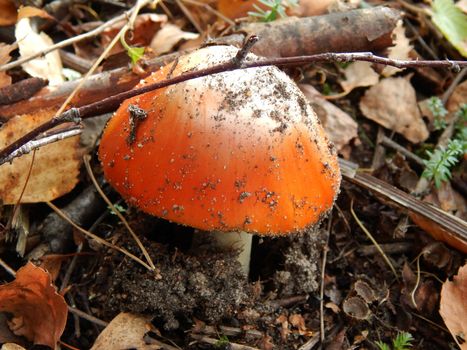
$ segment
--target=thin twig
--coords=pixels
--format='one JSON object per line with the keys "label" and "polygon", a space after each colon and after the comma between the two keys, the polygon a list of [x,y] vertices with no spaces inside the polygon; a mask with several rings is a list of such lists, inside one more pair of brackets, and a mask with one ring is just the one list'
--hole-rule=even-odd
{"label": "thin twig", "polygon": [[[450,61],[446,60],[436,61],[413,61],[395,60],[378,56],[368,52],[362,53],[326,53],[306,56],[284,57],[265,59],[249,62],[243,62],[240,66],[232,59],[220,64],[196,71],[189,72],[153,84],[149,84],[140,88],[131,90],[115,95],[94,103],[77,108],[72,108],[46,122],[3,149],[0,153],[0,165],[6,162],[6,157],[11,153],[43,132],[63,123],[70,121],[79,122],[84,119],[105,113],[113,111],[126,99],[151,91],[193,79],[239,69],[245,69],[262,67],[275,65],[280,66],[290,66],[307,64],[315,62],[340,62],[365,61],[393,66],[399,68],[420,67],[427,66],[441,68],[448,68],[460,71],[460,67],[467,67],[467,61]],[[64,103],[68,104],[70,98]]]}
{"label": "thin twig", "polygon": [[117,17],[86,33],[84,33],[62,41],[36,53],[27,57],[24,57],[10,63],[0,66],[0,72],[8,70],[14,68],[23,64],[38,57],[42,57],[51,52],[55,50],[63,48],[72,44],[98,35],[111,26],[118,22],[127,18],[127,12]]}
{"label": "thin twig", "polygon": [[105,328],[108,324],[108,323],[98,318],[88,314],[76,308],[69,306],[68,307],[68,311],[76,315],[93,323],[97,325]]}
{"label": "thin twig", "polygon": [[324,294],[325,274],[327,259],[327,254],[329,250],[329,241],[333,218],[332,213],[328,220],[328,225],[326,231],[326,242],[323,249],[323,254],[321,272],[320,295],[320,336],[321,344],[324,344],[325,338],[324,310]]}
{"label": "thin twig", "polygon": [[123,215],[117,210],[112,202],[108,198],[104,193],[100,187],[92,171],[89,161],[90,157],[89,155],[83,156],[84,162],[87,172],[91,179],[97,191],[111,209],[119,218],[130,233],[133,238],[145,257],[153,272],[156,268],[148,252],[136,234],[132,229],[127,221]]}
{"label": "thin twig", "polygon": [[[209,344],[214,346],[218,345],[222,342],[218,339],[211,338],[206,336],[200,336],[193,334],[190,335],[195,339],[200,342]],[[232,350],[260,350],[258,348],[231,342],[230,341],[226,344],[228,344],[228,348]]]}
{"label": "thin twig", "polygon": [[50,202],[45,202],[55,213],[70,224],[76,229],[85,235],[93,239],[99,243],[112,249],[119,251],[137,262],[146,268],[151,271],[153,269],[149,265],[125,249],[112,244],[106,241],[100,237],[84,229],[75,223],[62,211],[60,209]]}
{"label": "thin twig", "polygon": [[29,153],[49,144],[51,144],[61,140],[76,136],[82,134],[82,128],[76,125],[73,129],[65,131],[59,134],[56,134],[35,140],[31,140],[16,150],[7,157],[5,158],[6,162],[9,162],[16,158]]}
{"label": "thin twig", "polygon": [[418,288],[420,281],[420,258],[421,254],[419,254],[416,259],[417,265],[417,275],[416,282],[412,291],[410,294],[413,305],[418,309],[418,307],[415,298],[415,294]]}
{"label": "thin twig", "polygon": [[353,208],[353,199],[352,199],[350,207],[350,211],[355,220],[359,226],[376,247],[383,258],[390,268],[394,275],[397,281],[398,280],[399,280],[396,269],[395,268],[388,257],[385,253],[381,248],[378,243],[371,234],[366,228],[357,216]]}
{"label": "thin twig", "polygon": [[7,264],[4,260],[0,258],[0,266],[4,268],[6,272],[8,272],[12,277],[16,277],[16,271]]}
{"label": "thin twig", "polygon": [[381,144],[382,144],[387,147],[391,148],[396,151],[407,157],[407,158],[412,160],[416,163],[424,167],[425,165],[422,158],[419,157],[405,148],[386,136],[384,135],[383,135],[380,140]]}

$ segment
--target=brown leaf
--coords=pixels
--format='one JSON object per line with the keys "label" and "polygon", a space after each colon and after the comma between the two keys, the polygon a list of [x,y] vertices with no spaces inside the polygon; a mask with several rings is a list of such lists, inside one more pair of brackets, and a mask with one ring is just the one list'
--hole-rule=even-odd
{"label": "brown leaf", "polygon": [[[403,21],[401,19],[397,24],[397,25],[393,32],[394,40],[395,45],[388,48],[388,58],[394,59],[407,60],[411,59],[409,55],[413,48],[410,44],[410,40],[406,37],[405,33],[405,29],[403,25]],[[383,69],[382,74],[386,77],[391,76],[403,70],[392,66],[387,66]]]}
{"label": "brown leaf", "polygon": [[458,274],[454,277],[452,282],[446,281],[443,285],[441,292],[440,309],[439,311],[447,327],[462,350],[467,350],[467,302],[467,264],[459,269]]}
{"label": "brown leaf", "polygon": [[326,13],[329,7],[333,3],[337,0],[300,0],[297,6],[293,6],[287,9],[287,14],[290,16],[306,17],[322,15]]}
{"label": "brown leaf", "polygon": [[96,340],[91,350],[121,350],[126,349],[151,350],[160,349],[160,346],[155,344],[146,344],[143,338],[146,333],[152,330],[152,326],[147,317],[128,313],[119,313],[101,333]]}
{"label": "brown leaf", "polygon": [[372,69],[372,64],[369,62],[365,62],[360,61],[349,64],[344,70],[344,72],[346,79],[340,82],[340,84],[344,90],[345,93],[349,93],[351,91],[355,88],[360,87],[372,86],[378,83],[379,79],[379,75]]}
{"label": "brown leaf", "polygon": [[415,90],[406,78],[388,78],[381,81],[366,92],[360,103],[360,108],[363,114],[368,118],[387,128],[400,133],[410,141],[414,143],[418,143],[427,139],[429,135],[428,130],[423,120],[417,105]]}
{"label": "brown leaf", "polygon": [[[30,203],[49,201],[61,196],[74,188],[78,180],[80,162],[79,151],[79,137],[73,137],[43,147],[37,151],[30,178],[21,202]],[[11,164],[7,163],[0,166],[0,198],[4,204],[16,204],[25,183],[33,155],[29,154],[13,160]],[[0,149],[8,145],[23,135],[52,117],[54,111],[44,110],[34,114],[17,116],[10,119],[0,130]]]}
{"label": "brown leaf", "polygon": [[[167,22],[167,16],[160,14],[142,14],[137,16],[132,33],[127,33],[125,39],[128,45],[145,47],[149,45],[154,34],[161,26],[163,24]],[[116,23],[104,31],[101,36],[101,45],[103,48],[108,46],[111,41],[120,30],[127,22],[126,19]],[[111,49],[110,54],[115,54],[125,50],[119,42]]]}
{"label": "brown leaf", "polygon": [[[15,45],[9,45],[2,43],[0,43],[0,66],[5,64],[9,62],[11,59],[10,52],[15,49]],[[7,86],[11,84],[11,78],[6,72],[2,71],[1,73],[0,71],[0,88]],[[0,13],[2,13],[1,4],[1,0],[0,1]]]}
{"label": "brown leaf", "polygon": [[[17,22],[15,29],[15,36],[18,42],[20,54],[22,58],[31,56],[43,51],[54,44],[52,39],[44,32],[37,33],[31,25],[30,19],[29,17],[25,17]],[[34,77],[39,77],[48,80],[51,85],[57,85],[63,82],[64,80],[62,73],[62,65],[58,49],[45,55],[36,58],[22,64],[22,68],[29,74]]]}
{"label": "brown leaf", "polygon": [[13,314],[13,318],[10,323],[10,327],[16,335],[20,335],[24,336],[35,344],[46,345],[54,349],[65,328],[68,310],[67,305],[62,296],[57,293],[55,288],[51,282],[50,275],[42,269],[28,262],[25,266],[18,270],[15,281],[0,286],[0,299],[2,302],[0,305],[0,311]]}
{"label": "brown leaf", "polygon": [[0,0],[0,26],[9,26],[15,24],[17,19],[17,11],[13,0]]}
{"label": "brown leaf", "polygon": [[180,41],[197,39],[201,35],[194,33],[182,31],[178,26],[170,23],[167,23],[158,31],[151,41],[150,46],[153,50],[156,55],[160,55],[168,52],[172,50],[174,46],[178,44]]}
{"label": "brown leaf", "polygon": [[449,112],[457,112],[460,108],[462,104],[466,103],[467,99],[467,80],[465,80],[465,81],[458,85],[454,90],[452,94],[448,100],[446,104],[446,107]]}
{"label": "brown leaf", "polygon": [[304,94],[318,116],[330,140],[331,140],[338,150],[341,150],[344,146],[348,145],[351,140],[357,139],[358,135],[357,131],[358,125],[352,117],[330,102],[323,98],[323,97],[313,86],[306,84],[300,84],[299,87]]}
{"label": "brown leaf", "polygon": [[35,7],[29,6],[24,6],[19,9],[18,14],[18,21],[24,18],[36,17],[40,17],[46,19],[54,19],[47,12],[41,9]]}

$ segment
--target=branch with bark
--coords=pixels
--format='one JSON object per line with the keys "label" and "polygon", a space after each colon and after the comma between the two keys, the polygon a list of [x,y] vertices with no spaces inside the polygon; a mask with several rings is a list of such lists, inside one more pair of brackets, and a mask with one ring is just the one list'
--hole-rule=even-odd
{"label": "branch with bark", "polygon": [[327,53],[308,56],[287,57],[283,58],[260,59],[256,61],[248,62],[243,62],[248,46],[252,46],[250,40],[256,40],[256,37],[251,37],[236,57],[226,62],[208,68],[190,72],[136,89],[130,90],[78,108],[72,108],[43,124],[0,151],[0,165],[13,160],[19,154],[25,154],[24,150],[19,151],[22,147],[26,147],[27,143],[33,140],[42,133],[64,123],[70,122],[79,123],[84,119],[114,111],[126,99],[151,91],[189,80],[210,75],[241,69],[269,66],[291,66],[322,62],[341,62],[364,61],[392,66],[400,68],[427,66],[451,69],[458,71],[462,67],[467,67],[467,61],[450,61],[446,60],[434,61],[411,61],[395,60],[375,55],[371,53]]}

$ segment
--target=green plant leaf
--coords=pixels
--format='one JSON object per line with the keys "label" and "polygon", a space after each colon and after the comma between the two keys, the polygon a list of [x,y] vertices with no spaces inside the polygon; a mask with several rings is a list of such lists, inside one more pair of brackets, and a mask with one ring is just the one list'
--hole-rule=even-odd
{"label": "green plant leaf", "polygon": [[413,338],[411,334],[407,332],[402,332],[397,335],[397,336],[393,341],[393,346],[394,350],[409,350],[412,346],[411,342],[413,341]]}
{"label": "green plant leaf", "polygon": [[376,345],[378,346],[379,350],[390,350],[390,349],[389,345],[385,343],[380,341],[376,341]]}
{"label": "green plant leaf", "polygon": [[465,57],[467,57],[467,16],[454,4],[453,0],[434,0],[432,6],[433,13],[432,18],[434,23],[450,43]]}
{"label": "green plant leaf", "polygon": [[141,47],[130,47],[127,49],[127,53],[131,60],[133,65],[143,56],[144,52],[145,49]]}

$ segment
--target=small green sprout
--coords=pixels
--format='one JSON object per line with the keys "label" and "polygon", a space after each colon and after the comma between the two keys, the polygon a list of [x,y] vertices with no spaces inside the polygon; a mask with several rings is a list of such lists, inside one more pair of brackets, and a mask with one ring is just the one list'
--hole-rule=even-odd
{"label": "small green sprout", "polygon": [[[118,204],[114,204],[115,209],[121,213],[125,213],[126,211],[126,207],[125,209],[122,205]],[[109,209],[111,214],[113,215],[117,215],[111,208],[109,205],[108,208]]]}
{"label": "small green sprout", "polygon": [[229,343],[230,343],[228,337],[225,335],[220,335],[219,339],[217,341],[214,345],[215,348],[226,348]]}
{"label": "small green sprout", "polygon": [[[451,177],[451,169],[456,165],[457,165],[460,159],[467,151],[467,104],[463,104],[457,113],[457,121],[455,125],[455,132],[453,138],[448,143],[447,147],[440,147],[431,152],[426,150],[426,152],[430,159],[424,161],[425,165],[425,169],[422,174],[423,177],[433,181],[438,189],[443,181],[448,181]],[[433,100],[433,110],[437,110],[439,113],[443,114],[444,107]]]}
{"label": "small green sprout", "polygon": [[[410,333],[406,332],[400,332],[392,342],[392,350],[407,350],[411,349],[412,345],[413,337]],[[381,341],[377,341],[376,344],[380,350],[391,350],[391,348],[388,344]]]}
{"label": "small green sprout", "polygon": [[280,17],[281,18],[287,17],[285,11],[287,7],[297,6],[299,0],[260,0],[258,1],[269,9],[264,10],[257,5],[253,5],[256,11],[248,12],[250,16],[258,18],[261,22],[270,22],[274,21]]}
{"label": "small green sprout", "polygon": [[448,113],[443,103],[439,97],[433,96],[428,101],[428,107],[433,115],[434,117],[434,124],[435,130],[441,130],[446,128],[447,124],[445,118]]}
{"label": "small green sprout", "polygon": [[145,49],[141,47],[135,47],[128,45],[125,40],[123,34],[120,39],[120,41],[122,45],[126,51],[128,56],[130,57],[133,66],[134,65],[135,65],[139,59],[143,56]]}

